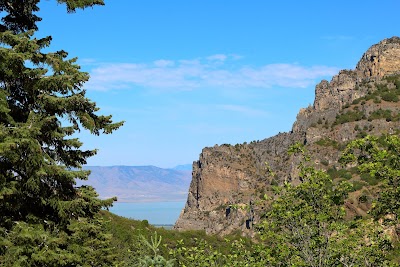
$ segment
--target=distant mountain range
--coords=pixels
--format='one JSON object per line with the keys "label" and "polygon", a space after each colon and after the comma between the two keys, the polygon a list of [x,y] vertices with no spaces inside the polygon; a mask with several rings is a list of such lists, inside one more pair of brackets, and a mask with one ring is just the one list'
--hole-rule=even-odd
{"label": "distant mountain range", "polygon": [[109,198],[115,196],[118,198],[118,202],[139,202],[186,201],[188,190],[191,179],[191,163],[184,165],[180,165],[172,169],[166,169],[153,166],[85,166],[84,169],[92,171],[87,181],[78,181],[78,185],[84,184],[93,186],[99,194],[101,198]]}

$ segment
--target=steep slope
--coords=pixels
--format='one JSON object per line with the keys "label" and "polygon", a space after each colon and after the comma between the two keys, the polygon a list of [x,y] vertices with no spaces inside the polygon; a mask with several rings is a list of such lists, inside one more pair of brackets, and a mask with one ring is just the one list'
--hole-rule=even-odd
{"label": "steep slope", "polygon": [[191,171],[185,170],[165,169],[152,166],[86,166],[85,169],[92,171],[88,181],[80,181],[79,184],[85,184],[93,186],[99,194],[101,198],[107,198],[117,196],[119,202],[139,202],[162,201],[184,201],[189,186],[191,175]]}
{"label": "steep slope", "polygon": [[[373,195],[373,186],[376,182],[361,176],[354,170],[341,170],[338,163],[339,151],[348,141],[367,134],[392,133],[400,129],[399,101],[400,91],[400,52],[400,38],[394,37],[382,41],[368,49],[364,54],[354,70],[341,70],[330,82],[323,80],[316,86],[314,105],[300,110],[291,132],[279,134],[261,141],[248,144],[224,145],[203,149],[198,161],[193,163],[193,174],[186,205],[175,225],[176,230],[203,229],[208,233],[226,234],[239,229],[248,234],[252,233],[252,223],[257,222],[264,207],[258,203],[264,194],[270,194],[271,185],[280,184],[284,181],[297,182],[297,167],[298,159],[287,154],[288,147],[296,142],[305,143],[318,167],[327,169],[333,178],[353,180],[357,190],[351,194],[347,205],[350,215],[363,215],[368,207],[368,201],[358,201],[366,189]],[[272,177],[266,174],[266,163],[276,175]]]}

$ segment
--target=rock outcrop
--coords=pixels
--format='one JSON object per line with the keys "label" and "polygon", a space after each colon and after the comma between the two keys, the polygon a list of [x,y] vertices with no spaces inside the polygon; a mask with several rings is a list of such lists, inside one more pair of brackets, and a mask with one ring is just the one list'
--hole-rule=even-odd
{"label": "rock outcrop", "polygon": [[[265,194],[271,194],[271,185],[280,184],[286,181],[297,183],[297,165],[300,159],[287,155],[287,150],[293,143],[300,142],[306,144],[317,166],[325,169],[329,167],[341,168],[337,163],[340,153],[339,148],[348,141],[367,134],[393,133],[400,129],[400,101],[400,38],[393,37],[384,40],[368,49],[364,54],[354,70],[341,70],[330,82],[323,80],[315,87],[315,100],[314,105],[300,110],[291,132],[279,134],[270,138],[248,144],[224,145],[204,148],[198,161],[193,163],[193,172],[186,205],[175,225],[175,229],[181,230],[194,229],[224,235],[239,229],[245,234],[252,235],[252,224],[258,221],[264,208],[261,200]],[[273,170],[275,176],[268,175],[267,169]],[[359,179],[356,174],[350,179]]]}

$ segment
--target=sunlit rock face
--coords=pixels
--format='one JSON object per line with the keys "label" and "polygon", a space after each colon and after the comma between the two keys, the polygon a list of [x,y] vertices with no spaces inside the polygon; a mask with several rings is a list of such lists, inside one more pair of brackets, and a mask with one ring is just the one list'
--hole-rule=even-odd
{"label": "sunlit rock face", "polygon": [[[340,155],[339,147],[347,142],[356,138],[362,133],[372,134],[391,133],[400,129],[399,120],[393,121],[386,118],[371,119],[372,114],[379,110],[388,110],[395,116],[400,112],[400,102],[364,100],[360,103],[355,101],[382,87],[394,88],[398,85],[385,79],[386,76],[400,73],[400,38],[394,37],[384,40],[368,49],[363,55],[354,70],[342,70],[329,81],[325,80],[316,85],[314,104],[299,111],[291,132],[279,134],[275,136],[248,144],[224,145],[204,148],[198,161],[193,163],[192,179],[188,194],[186,205],[175,225],[176,230],[204,230],[208,233],[224,235],[239,229],[243,235],[253,235],[253,227],[259,220],[268,203],[262,200],[264,195],[272,195],[271,185],[281,184],[285,181],[299,183],[297,165],[301,159],[287,155],[287,149],[297,141],[306,145],[317,168],[327,169],[329,167],[341,168],[337,162]],[[361,116],[355,120],[340,121],[340,116],[349,112]],[[354,206],[348,213],[363,213],[362,207]],[[275,176],[266,171],[266,163]]]}

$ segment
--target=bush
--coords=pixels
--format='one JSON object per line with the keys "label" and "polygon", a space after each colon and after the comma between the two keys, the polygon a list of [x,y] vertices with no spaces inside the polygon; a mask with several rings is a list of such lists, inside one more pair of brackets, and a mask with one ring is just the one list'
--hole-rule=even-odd
{"label": "bush", "polygon": [[366,182],[370,185],[377,185],[379,182],[379,180],[375,177],[372,176],[368,173],[362,173],[360,176],[361,180]]}
{"label": "bush", "polygon": [[381,103],[381,99],[378,97],[374,97],[373,100],[374,103],[377,104]]}
{"label": "bush", "polygon": [[360,196],[358,199],[359,204],[360,203],[364,203],[368,202],[369,199],[367,195],[363,194],[361,195]]}
{"label": "bush", "polygon": [[328,166],[329,164],[330,163],[326,160],[321,160],[321,164],[325,166]]}
{"label": "bush", "polygon": [[394,83],[396,87],[396,89],[400,89],[400,80],[396,80],[398,81],[394,81],[396,82]]}
{"label": "bush", "polygon": [[385,118],[387,121],[391,121],[392,119],[392,111],[387,109],[388,110],[386,110],[379,109],[374,111],[369,115],[368,119],[369,121],[372,120]]}
{"label": "bush", "polygon": [[342,124],[349,122],[359,121],[359,120],[363,119],[364,115],[363,112],[359,111],[349,111],[347,112],[342,114],[338,114],[334,123],[335,125]]}
{"label": "bush", "polygon": [[393,91],[388,91],[390,92],[383,93],[381,96],[382,100],[389,102],[398,102],[399,100],[398,95]]}
{"label": "bush", "polygon": [[338,170],[334,167],[327,170],[327,174],[333,179],[343,178],[344,180],[348,180],[352,178],[352,174],[348,171],[349,170],[343,169]]}
{"label": "bush", "polygon": [[352,191],[355,192],[353,191],[358,191],[362,189],[363,187],[367,185],[364,181],[353,181],[352,185],[353,183],[353,185]]}
{"label": "bush", "polygon": [[330,146],[334,148],[338,148],[338,142],[334,140],[332,140],[328,138],[325,138],[321,139],[315,142],[315,144],[320,145],[318,146],[328,147]]}
{"label": "bush", "polygon": [[367,136],[368,135],[365,131],[361,131],[356,134],[356,138],[363,138]]}

